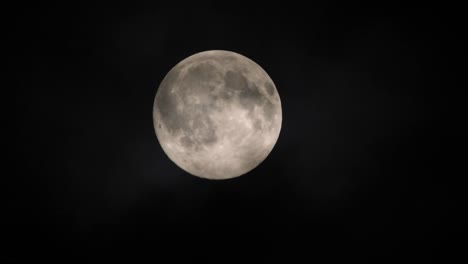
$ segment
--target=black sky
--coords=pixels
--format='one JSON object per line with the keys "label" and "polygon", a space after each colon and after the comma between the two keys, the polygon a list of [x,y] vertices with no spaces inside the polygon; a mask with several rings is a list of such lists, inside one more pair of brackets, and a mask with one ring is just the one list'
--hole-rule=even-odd
{"label": "black sky", "polygon": [[[8,185],[7,252],[2,258],[18,262],[28,259],[84,259],[131,257],[159,261],[168,256],[220,261],[226,258],[269,260],[299,258],[314,261],[335,259],[375,263],[385,260],[438,260],[457,255],[462,246],[454,242],[460,231],[458,193],[451,191],[453,173],[448,162],[447,134],[458,137],[447,124],[449,94],[445,88],[455,82],[446,75],[451,69],[447,50],[452,46],[453,32],[447,11],[437,6],[398,6],[360,7],[333,3],[307,6],[281,3],[265,5],[251,2],[234,5],[223,3],[159,3],[155,1],[144,5],[128,4],[101,5],[39,4],[14,8],[12,62],[15,98],[14,183]],[[152,111],[154,96],[163,77],[179,61],[194,53],[212,49],[230,50],[247,56],[263,67],[276,84],[283,105],[283,128],[273,152],[259,167],[242,177],[225,181],[207,181],[190,176],[169,160],[161,149],[153,130]]]}

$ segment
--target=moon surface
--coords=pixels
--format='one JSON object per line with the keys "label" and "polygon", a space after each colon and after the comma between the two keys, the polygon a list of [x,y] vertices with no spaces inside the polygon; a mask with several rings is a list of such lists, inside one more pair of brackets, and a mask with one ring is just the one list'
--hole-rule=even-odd
{"label": "moon surface", "polygon": [[184,171],[198,177],[217,180],[237,177],[247,173],[262,163],[271,152],[279,137],[282,121],[282,111],[280,98],[274,83],[266,72],[257,63],[242,55],[230,51],[212,50],[195,54],[181,61],[169,71],[159,86],[155,97],[153,111],[153,121],[157,138],[167,156]]}

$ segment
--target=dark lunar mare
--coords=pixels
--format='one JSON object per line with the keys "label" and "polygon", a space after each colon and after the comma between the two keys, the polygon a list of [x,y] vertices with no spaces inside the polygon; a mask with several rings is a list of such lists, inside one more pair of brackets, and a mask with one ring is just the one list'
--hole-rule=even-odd
{"label": "dark lunar mare", "polygon": [[[159,90],[156,100],[155,106],[160,110],[161,116],[160,124],[172,134],[182,134],[181,143],[184,147],[198,149],[202,145],[214,144],[217,140],[216,131],[214,124],[207,113],[212,110],[210,106],[203,102],[199,105],[195,105],[189,101],[188,95],[193,95],[200,96],[204,95],[209,97],[215,87],[205,80],[216,78],[216,67],[208,63],[204,62],[189,68],[187,73],[179,80],[180,71],[175,69],[171,70],[161,84]],[[177,111],[178,104],[183,104],[182,111]]]}
{"label": "dark lunar mare", "polygon": [[[248,81],[248,80],[241,71],[227,71],[224,78],[226,91],[222,91],[224,95],[223,98],[232,98],[229,95],[231,91],[235,91],[240,103],[243,107],[249,111],[248,116],[254,121],[254,125],[257,129],[261,129],[261,120],[255,118],[253,111],[256,105],[257,106],[262,108],[267,120],[271,120],[275,114],[275,109],[274,104],[267,99],[261,92],[259,87],[255,83]],[[265,82],[267,91],[271,94],[275,93],[274,92],[274,86],[270,82]]]}

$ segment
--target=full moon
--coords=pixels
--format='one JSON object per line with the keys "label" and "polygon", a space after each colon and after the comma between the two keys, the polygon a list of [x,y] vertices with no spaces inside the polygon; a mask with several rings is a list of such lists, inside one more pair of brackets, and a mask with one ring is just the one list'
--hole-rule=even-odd
{"label": "full moon", "polygon": [[282,121],[282,111],[280,98],[274,83],[266,72],[257,63],[242,55],[230,51],[212,50],[195,54],[181,61],[169,71],[161,83],[156,93],[153,109],[153,122],[157,138],[165,154],[180,168],[192,175],[203,178],[217,180],[234,178],[246,174],[264,161],[271,152],[279,137]]}

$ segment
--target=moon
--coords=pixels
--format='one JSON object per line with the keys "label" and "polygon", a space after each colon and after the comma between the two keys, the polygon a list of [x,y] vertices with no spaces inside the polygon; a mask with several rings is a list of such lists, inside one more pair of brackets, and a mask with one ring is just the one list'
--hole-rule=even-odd
{"label": "moon", "polygon": [[282,112],[281,101],[275,85],[265,70],[249,58],[234,52],[221,50],[211,50],[194,54],[181,61],[170,70],[160,84],[155,97],[153,109],[153,123],[157,138],[164,152],[178,167],[192,175],[207,179],[217,180],[234,178],[246,174],[264,161],[271,152],[279,137],[282,123]]}

